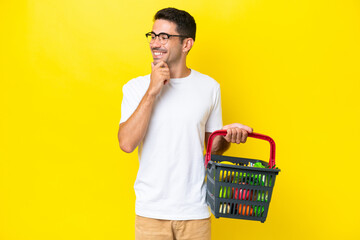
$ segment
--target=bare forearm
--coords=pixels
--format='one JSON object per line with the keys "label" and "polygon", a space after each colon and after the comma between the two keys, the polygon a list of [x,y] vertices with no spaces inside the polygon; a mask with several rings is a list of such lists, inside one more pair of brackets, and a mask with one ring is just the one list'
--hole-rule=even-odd
{"label": "bare forearm", "polygon": [[216,136],[213,141],[212,150],[212,154],[221,155],[230,147],[230,142],[227,142],[223,136]]}
{"label": "bare forearm", "polygon": [[118,137],[120,148],[125,152],[131,153],[140,143],[144,137],[146,133],[149,123],[151,116],[152,111],[156,97],[154,94],[150,94],[147,90],[139,105],[135,111],[127,121],[119,125]]}
{"label": "bare forearm", "polygon": [[216,136],[213,141],[212,152],[214,154],[221,155],[230,147],[230,143],[235,143],[239,144],[241,143],[245,143],[248,136],[248,134],[253,132],[253,129],[247,126],[237,123],[232,123],[234,124],[227,125],[223,127],[224,130],[228,130],[226,136]]}

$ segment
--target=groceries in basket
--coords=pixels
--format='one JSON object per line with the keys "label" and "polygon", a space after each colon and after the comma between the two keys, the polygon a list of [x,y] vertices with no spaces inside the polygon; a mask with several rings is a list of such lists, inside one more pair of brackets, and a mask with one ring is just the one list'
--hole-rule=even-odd
{"label": "groceries in basket", "polygon": [[234,157],[218,155],[211,155],[211,147],[213,138],[217,135],[226,135],[226,131],[220,130],[213,133],[209,138],[205,160],[205,164],[207,171],[207,202],[212,212],[216,218],[222,217],[240,219],[252,220],[265,222],[267,216],[272,193],[275,182],[276,176],[280,170],[275,167],[275,143],[270,137],[260,134],[253,133],[248,136],[265,140],[270,143],[270,158],[269,163],[261,160]]}

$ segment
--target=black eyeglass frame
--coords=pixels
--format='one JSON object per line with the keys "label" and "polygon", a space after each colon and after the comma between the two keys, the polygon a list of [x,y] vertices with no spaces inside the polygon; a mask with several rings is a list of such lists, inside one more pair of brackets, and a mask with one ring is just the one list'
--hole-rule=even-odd
{"label": "black eyeglass frame", "polygon": [[[157,38],[155,37],[159,37],[160,42],[161,41],[160,39],[160,35],[166,35],[168,38],[166,40],[170,39],[172,37],[179,37],[188,38],[188,36],[182,35],[172,35],[167,33],[161,32],[158,34],[157,34],[153,32],[149,32],[145,34],[146,38],[149,39],[147,38],[153,34],[155,35],[154,41]],[[151,41],[150,39],[149,44]]]}

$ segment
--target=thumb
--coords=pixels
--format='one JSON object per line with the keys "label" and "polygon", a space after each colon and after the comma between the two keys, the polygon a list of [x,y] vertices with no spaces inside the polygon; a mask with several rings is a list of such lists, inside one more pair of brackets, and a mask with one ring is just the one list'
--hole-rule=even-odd
{"label": "thumb", "polygon": [[152,71],[154,67],[155,66],[153,62],[151,62],[151,67]]}

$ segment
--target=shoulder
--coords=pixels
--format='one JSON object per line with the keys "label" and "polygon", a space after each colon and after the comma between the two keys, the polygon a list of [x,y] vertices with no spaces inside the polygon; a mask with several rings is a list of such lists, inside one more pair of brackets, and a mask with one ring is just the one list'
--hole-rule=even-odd
{"label": "shoulder", "polygon": [[205,74],[204,74],[192,69],[194,77],[198,83],[202,85],[202,87],[205,87],[213,89],[219,89],[220,87],[220,85],[216,80],[209,76]]}
{"label": "shoulder", "polygon": [[123,91],[139,90],[146,89],[147,89],[148,86],[150,82],[150,74],[143,76],[141,76],[137,77],[130,80],[123,86]]}

